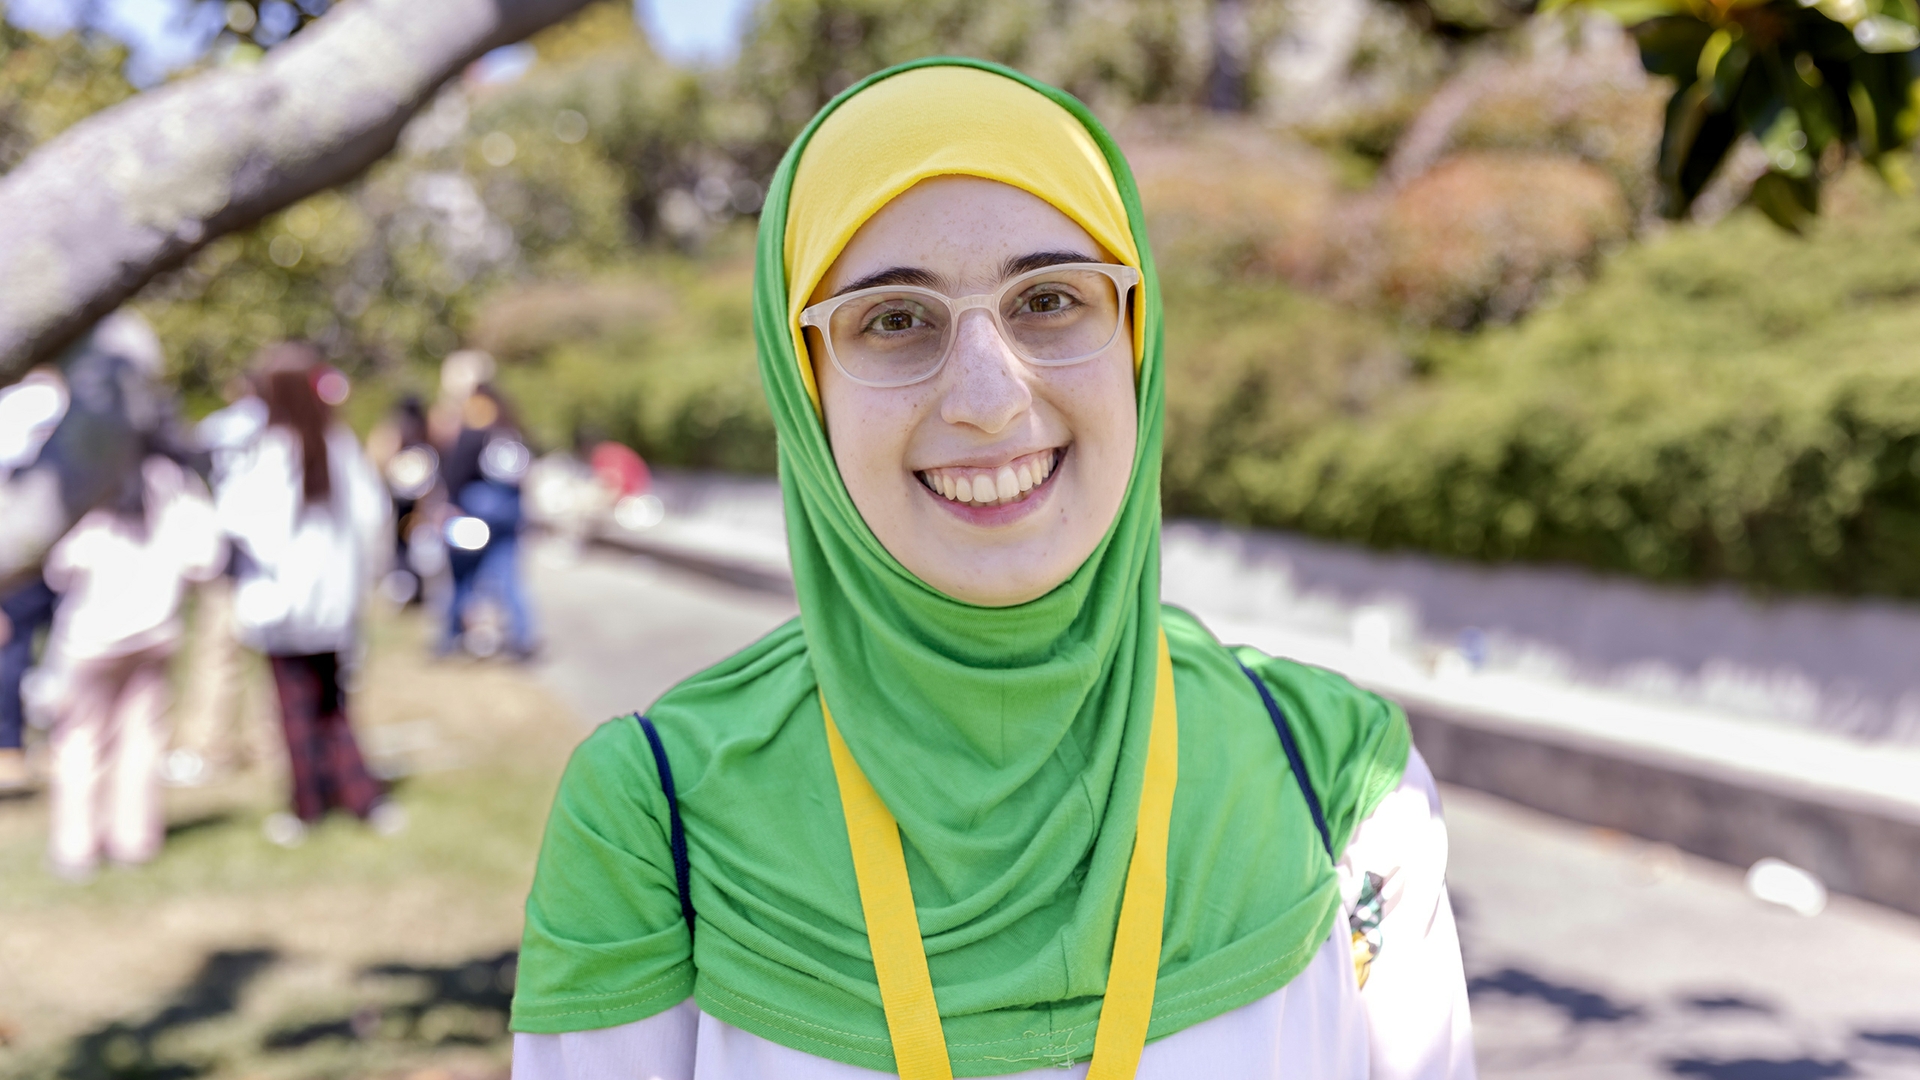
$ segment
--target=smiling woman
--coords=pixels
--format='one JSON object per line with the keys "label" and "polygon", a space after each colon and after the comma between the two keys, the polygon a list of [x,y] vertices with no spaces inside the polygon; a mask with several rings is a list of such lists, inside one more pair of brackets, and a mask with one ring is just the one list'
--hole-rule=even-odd
{"label": "smiling woman", "polygon": [[1079,102],[1006,69],[973,61],[930,59],[875,75],[830,104],[787,153],[762,215],[754,316],[763,378],[776,423],[799,619],[583,743],[557,796],[528,909],[514,1017],[518,1080],[628,1076],[681,1079],[1020,1076],[1096,1077],[1470,1077],[1473,1071],[1460,957],[1444,889],[1445,839],[1433,787],[1397,708],[1327,673],[1218,643],[1189,615],[1159,603],[1159,472],[1163,403],[1159,291],[1126,161]]}
{"label": "smiling woman", "polygon": [[[941,593],[976,604],[1005,607],[1039,598],[1086,560],[1117,515],[1137,448],[1131,336],[1122,334],[1123,288],[1138,278],[1131,267],[1104,265],[1105,252],[1082,228],[1049,203],[1008,184],[963,175],[924,180],[886,205],[859,229],[813,293],[834,298],[806,309],[801,322],[829,330],[809,352],[832,360],[814,367],[836,465],[853,503],[881,543],[906,569]],[[949,300],[951,293],[978,292],[964,301]]]}

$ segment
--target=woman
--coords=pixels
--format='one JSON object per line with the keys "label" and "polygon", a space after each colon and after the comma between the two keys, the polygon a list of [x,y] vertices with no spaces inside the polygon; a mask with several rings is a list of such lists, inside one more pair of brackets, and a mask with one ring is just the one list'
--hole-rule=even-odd
{"label": "woman", "polygon": [[1467,1077],[1473,1071],[1458,947],[1442,881],[1446,849],[1433,786],[1397,709],[1325,672],[1217,644],[1191,616],[1159,604],[1160,308],[1136,194],[1121,154],[1084,108],[1065,95],[990,64],[932,59],[874,75],[829,106],[788,152],[762,215],[755,315],[763,377],[776,419],[799,619],[663,696],[646,717],[607,723],[578,749],[557,794],[529,904],[513,1018],[518,1080],[996,1075],[1123,1077]]}
{"label": "woman", "polygon": [[164,455],[149,453],[124,479],[122,490],[108,505],[90,511],[50,550],[42,571],[47,585],[61,594],[47,646],[46,664],[59,688],[49,746],[52,767],[50,869],[71,881],[90,878],[103,858],[123,866],[144,863],[157,855],[164,840],[159,768],[167,740],[168,666],[183,634],[179,611],[188,583],[209,581],[226,561],[226,550],[216,527],[212,503],[198,477]]}
{"label": "woman", "polygon": [[268,655],[279,699],[291,766],[293,815],[275,815],[266,822],[269,839],[291,847],[330,809],[340,808],[389,832],[404,822],[366,767],[349,725],[341,682],[342,657],[355,649],[361,602],[385,560],[389,522],[387,495],[351,432],[334,421],[314,382],[325,370],[317,349],[296,341],[270,347],[262,356],[261,388],[267,411],[267,428],[232,468],[218,495],[219,519],[237,547],[236,626],[240,641]]}
{"label": "woman", "polygon": [[532,459],[511,409],[497,388],[482,382],[468,397],[462,413],[462,429],[448,451],[441,476],[454,512],[466,517],[450,519],[448,534],[453,591],[438,652],[444,656],[464,642],[477,655],[490,655],[496,648],[493,628],[477,636],[471,626],[474,599],[485,597],[501,606],[506,622],[504,641],[509,656],[525,661],[535,652],[532,616],[521,579],[519,537],[523,516],[521,488]]}
{"label": "woman", "polygon": [[429,501],[439,489],[440,471],[438,453],[430,443],[426,406],[417,393],[404,395],[392,411],[369,433],[366,450],[370,462],[385,481],[391,497],[393,520],[392,569],[382,581],[381,592],[395,602],[407,607],[424,601],[425,581],[410,559],[415,529],[430,528],[427,521],[437,521],[437,507]]}

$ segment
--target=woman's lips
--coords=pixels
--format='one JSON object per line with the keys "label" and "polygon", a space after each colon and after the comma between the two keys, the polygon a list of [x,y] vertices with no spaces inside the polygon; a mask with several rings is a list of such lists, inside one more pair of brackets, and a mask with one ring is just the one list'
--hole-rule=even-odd
{"label": "woman's lips", "polygon": [[995,468],[961,467],[944,467],[919,471],[916,475],[928,490],[950,502],[973,507],[996,507],[1024,501],[1050,478],[1065,453],[1065,447],[1058,447],[1021,456]]}

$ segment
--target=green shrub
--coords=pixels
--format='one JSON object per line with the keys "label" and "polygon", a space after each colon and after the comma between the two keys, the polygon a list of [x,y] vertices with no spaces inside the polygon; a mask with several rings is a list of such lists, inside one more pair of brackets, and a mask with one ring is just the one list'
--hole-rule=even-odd
{"label": "green shrub", "polygon": [[1336,420],[1293,438],[1234,453],[1183,509],[1249,523],[1287,527],[1383,547],[1410,547],[1476,559],[1565,561],[1663,579],[1731,579],[1768,589],[1920,595],[1920,420],[1920,306],[1920,207],[1862,187],[1857,176],[1832,216],[1805,242],[1787,237],[1749,210],[1712,229],[1682,228],[1618,255],[1589,289],[1515,327],[1433,342],[1424,352],[1424,376],[1366,414]]}
{"label": "green shrub", "polygon": [[719,239],[708,259],[697,261],[667,255],[645,259],[620,276],[599,280],[589,288],[547,289],[505,294],[484,301],[474,341],[498,352],[505,362],[498,380],[516,402],[532,437],[546,446],[567,445],[580,430],[629,444],[655,465],[743,472],[771,472],[775,466],[773,429],[759,383],[750,319],[751,236],[739,229]]}

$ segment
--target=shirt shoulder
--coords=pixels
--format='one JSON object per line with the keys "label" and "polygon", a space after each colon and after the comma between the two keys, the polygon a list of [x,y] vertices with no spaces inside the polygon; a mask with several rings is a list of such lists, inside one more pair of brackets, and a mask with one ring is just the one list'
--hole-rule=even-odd
{"label": "shirt shoulder", "polygon": [[1183,674],[1244,686],[1245,699],[1261,722],[1270,725],[1265,706],[1247,675],[1257,677],[1272,699],[1299,748],[1317,799],[1321,802],[1336,856],[1343,849],[1355,826],[1401,781],[1412,740],[1403,710],[1388,699],[1357,686],[1339,673],[1263,653],[1249,646],[1222,646],[1196,617],[1180,609],[1164,605],[1162,623],[1168,635],[1178,680]]}

